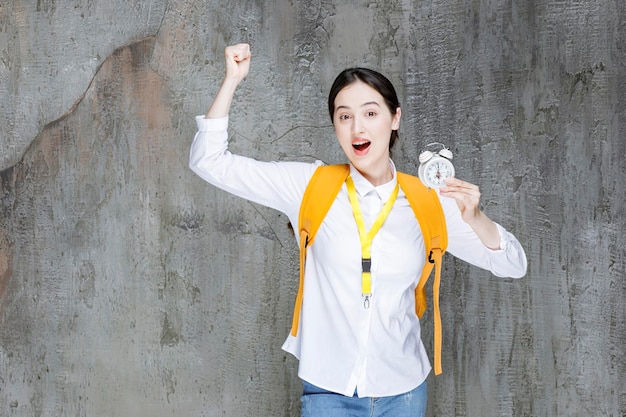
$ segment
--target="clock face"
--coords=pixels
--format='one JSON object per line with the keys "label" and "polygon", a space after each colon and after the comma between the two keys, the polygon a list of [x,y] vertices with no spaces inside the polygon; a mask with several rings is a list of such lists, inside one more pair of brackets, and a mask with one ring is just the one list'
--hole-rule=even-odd
{"label": "clock face", "polygon": [[420,172],[420,177],[426,186],[433,188],[438,188],[445,185],[445,180],[454,176],[455,170],[450,160],[440,157],[435,157],[424,164],[421,168]]}

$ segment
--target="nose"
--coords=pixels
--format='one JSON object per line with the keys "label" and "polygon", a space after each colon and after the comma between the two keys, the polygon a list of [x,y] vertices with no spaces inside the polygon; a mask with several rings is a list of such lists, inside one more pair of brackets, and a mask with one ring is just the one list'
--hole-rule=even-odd
{"label": "nose", "polygon": [[361,117],[355,116],[354,118],[353,116],[352,131],[353,135],[358,135],[364,133],[364,125],[362,120]]}

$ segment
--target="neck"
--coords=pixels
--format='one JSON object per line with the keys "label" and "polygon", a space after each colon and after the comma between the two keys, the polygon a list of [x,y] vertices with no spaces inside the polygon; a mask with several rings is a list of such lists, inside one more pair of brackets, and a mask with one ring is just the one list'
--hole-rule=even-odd
{"label": "neck", "polygon": [[393,175],[390,162],[386,160],[386,163],[378,169],[371,169],[366,171],[358,170],[371,184],[375,186],[379,186],[387,183],[393,179]]}

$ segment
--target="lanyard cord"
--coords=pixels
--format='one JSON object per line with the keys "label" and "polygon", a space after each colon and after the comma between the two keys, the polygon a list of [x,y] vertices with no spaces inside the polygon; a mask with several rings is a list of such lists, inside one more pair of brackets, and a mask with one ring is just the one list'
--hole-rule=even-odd
{"label": "lanyard cord", "polygon": [[357,225],[361,244],[362,256],[362,294],[364,298],[364,307],[369,309],[370,298],[372,294],[371,287],[371,246],[374,237],[382,226],[391,210],[398,194],[399,188],[397,183],[392,193],[378,215],[370,230],[366,233],[363,217],[353,180],[349,175],[346,182],[349,198]]}

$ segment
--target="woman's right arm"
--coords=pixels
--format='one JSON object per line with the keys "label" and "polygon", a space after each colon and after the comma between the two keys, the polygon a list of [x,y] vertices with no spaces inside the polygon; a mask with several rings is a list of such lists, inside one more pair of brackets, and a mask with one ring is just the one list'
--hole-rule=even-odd
{"label": "woman's right arm", "polygon": [[225,51],[226,65],[226,72],[222,85],[205,115],[196,117],[198,130],[191,147],[189,165],[194,172],[206,181],[228,192],[251,201],[282,211],[291,217],[296,216],[304,190],[312,173],[320,163],[278,162],[264,162],[231,153],[228,149],[228,115],[236,88],[248,73],[251,55],[247,43],[227,47]]}
{"label": "woman's right arm", "polygon": [[251,55],[249,44],[237,44],[239,45],[228,46],[225,50],[226,72],[220,88],[213,102],[206,113],[205,118],[212,119],[226,117],[229,112],[235,90],[248,73],[250,65]]}

